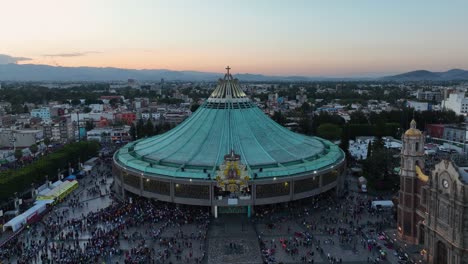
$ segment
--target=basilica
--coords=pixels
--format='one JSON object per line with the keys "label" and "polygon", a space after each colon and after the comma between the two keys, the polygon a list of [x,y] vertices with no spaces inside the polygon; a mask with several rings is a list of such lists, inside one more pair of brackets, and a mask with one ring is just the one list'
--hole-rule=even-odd
{"label": "basilica", "polygon": [[400,187],[397,214],[397,226],[400,239],[410,244],[418,244],[423,246],[423,253],[428,263],[443,264],[468,264],[468,163],[466,157],[459,156],[440,161],[429,173],[425,174],[425,155],[424,148],[425,138],[423,133],[416,128],[416,123],[413,119],[409,128],[402,137],[403,145],[401,153]]}

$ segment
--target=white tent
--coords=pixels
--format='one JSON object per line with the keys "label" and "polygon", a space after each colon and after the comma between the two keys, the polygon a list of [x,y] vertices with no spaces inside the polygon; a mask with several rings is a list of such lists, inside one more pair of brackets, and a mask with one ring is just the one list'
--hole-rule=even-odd
{"label": "white tent", "polygon": [[53,200],[41,200],[43,201],[39,201],[35,202],[35,205],[23,213],[15,217],[8,222],[3,226],[3,231],[5,231],[9,229],[15,232],[18,230],[27,223],[30,219],[36,215],[40,214],[46,210],[47,204],[49,204],[53,203]]}

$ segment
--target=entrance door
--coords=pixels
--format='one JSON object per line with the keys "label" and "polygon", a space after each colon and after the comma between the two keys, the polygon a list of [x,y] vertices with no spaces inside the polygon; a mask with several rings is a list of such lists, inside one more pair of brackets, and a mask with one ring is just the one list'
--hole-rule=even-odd
{"label": "entrance door", "polygon": [[424,245],[425,240],[423,239],[425,239],[424,226],[425,225],[421,224],[419,226],[419,243],[420,245]]}
{"label": "entrance door", "polygon": [[436,260],[438,260],[434,263],[443,264],[447,264],[447,250],[446,246],[443,242],[439,241],[437,244],[437,255]]}

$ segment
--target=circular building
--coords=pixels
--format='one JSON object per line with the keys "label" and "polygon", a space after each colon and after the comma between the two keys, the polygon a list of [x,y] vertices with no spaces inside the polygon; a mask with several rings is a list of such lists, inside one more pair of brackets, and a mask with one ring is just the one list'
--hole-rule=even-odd
{"label": "circular building", "polygon": [[343,185],[345,161],[345,155],[339,147],[329,141],[316,137],[310,137],[292,132],[273,121],[249,99],[239,86],[238,79],[234,79],[228,71],[207,100],[190,117],[173,129],[161,135],[137,140],[126,145],[115,153],[113,170],[117,195],[124,197],[127,191],[141,196],[176,203],[193,205],[212,206],[214,216],[220,211],[245,211],[250,215],[254,205],[281,203],[313,196],[334,188],[339,192]]}

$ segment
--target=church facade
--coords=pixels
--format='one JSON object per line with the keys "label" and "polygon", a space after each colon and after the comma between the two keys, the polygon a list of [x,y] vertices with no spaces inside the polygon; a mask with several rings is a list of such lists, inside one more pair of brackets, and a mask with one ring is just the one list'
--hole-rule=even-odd
{"label": "church facade", "polygon": [[401,152],[400,186],[397,216],[398,236],[407,243],[423,245],[426,259],[428,263],[443,264],[468,264],[468,164],[466,160],[455,162],[448,160],[442,160],[427,176],[424,172],[424,134],[416,128],[416,123],[413,119],[409,128],[402,137],[403,145]]}

